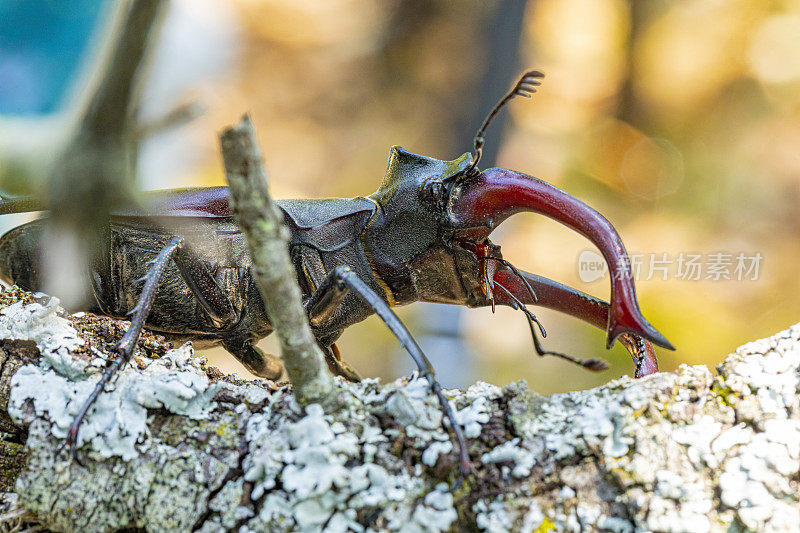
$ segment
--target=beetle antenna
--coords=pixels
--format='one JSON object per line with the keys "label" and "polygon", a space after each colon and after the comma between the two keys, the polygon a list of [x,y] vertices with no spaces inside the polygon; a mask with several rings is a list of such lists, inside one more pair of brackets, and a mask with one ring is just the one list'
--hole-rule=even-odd
{"label": "beetle antenna", "polygon": [[520,309],[525,315],[532,328],[533,322],[537,325],[543,337],[547,336],[546,330],[535,315],[529,310],[527,308],[524,303],[517,298],[508,288],[497,282],[494,284],[499,287],[511,297],[515,305],[515,309]]}
{"label": "beetle antenna", "polygon": [[480,259],[487,260],[493,260],[499,262],[507,267],[512,270],[512,271],[524,285],[533,300],[536,301],[538,300],[535,293],[533,289],[528,281],[515,266],[508,261],[502,258],[494,256],[485,256]]}
{"label": "beetle antenna", "polygon": [[581,360],[563,353],[553,351],[545,350],[541,344],[535,331],[533,324],[529,317],[528,319],[529,326],[535,350],[537,354],[541,357],[548,355],[558,357],[570,362],[578,365],[590,371],[597,372],[606,370],[610,367],[607,362],[601,359],[593,358]]}
{"label": "beetle antenna", "polygon": [[605,370],[609,368],[608,362],[595,358],[584,360],[578,359],[563,353],[545,350],[539,340],[535,330],[534,323],[538,326],[544,337],[546,335],[541,324],[538,320],[516,296],[500,283],[495,282],[495,286],[499,287],[507,293],[512,299],[516,305],[525,315],[530,329],[535,351],[541,357],[548,355],[558,357],[575,364],[579,365],[588,370],[596,372]]}
{"label": "beetle antenna", "polygon": [[491,110],[484,120],[473,139],[475,156],[471,165],[467,171],[467,174],[471,173],[477,165],[481,158],[482,150],[485,140],[485,133],[492,120],[499,111],[512,99],[517,96],[530,98],[532,94],[536,92],[536,87],[541,85],[540,79],[544,77],[543,72],[536,70],[525,72],[520,79],[515,85]]}

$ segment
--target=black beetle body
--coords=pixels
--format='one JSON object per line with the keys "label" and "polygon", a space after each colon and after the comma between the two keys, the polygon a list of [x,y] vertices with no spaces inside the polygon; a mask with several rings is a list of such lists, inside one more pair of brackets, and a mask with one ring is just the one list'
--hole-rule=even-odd
{"label": "black beetle body", "polygon": [[[447,250],[441,235],[442,219],[426,206],[424,196],[416,193],[423,182],[432,176],[446,177],[464,170],[469,162],[469,153],[453,163],[415,155],[398,147],[392,148],[386,175],[378,191],[369,197],[277,201],[290,233],[290,253],[304,298],[309,298],[329,273],[341,266],[347,266],[392,306],[420,300],[464,303],[465,293],[452,250]],[[233,324],[221,325],[209,315],[190,289],[176,264],[168,265],[147,319],[147,327],[177,341],[193,339],[199,348],[221,343],[257,374],[264,374],[261,367],[240,350],[273,332],[250,270],[251,261],[245,238],[225,208],[216,209],[213,201],[227,197],[227,188],[218,188],[148,193],[154,198],[152,211],[143,216],[125,212],[112,216],[108,231],[109,249],[103,260],[94,262],[90,282],[94,296],[90,311],[114,317],[125,317],[137,304],[150,263],[175,234],[181,236],[202,261],[233,304],[238,320]],[[0,277],[31,292],[41,290],[40,251],[45,218],[14,228],[0,238]],[[347,327],[366,318],[374,312],[357,294],[348,294],[332,316],[312,329],[321,346],[330,346]]]}
{"label": "black beetle body", "polygon": [[[470,199],[478,177],[507,170],[498,168],[472,174],[470,153],[448,162],[414,154],[393,146],[384,178],[377,192],[367,197],[277,201],[290,234],[290,252],[304,299],[308,301],[330,273],[346,265],[390,306],[422,301],[478,306],[498,303],[517,307],[535,303],[569,313],[608,330],[610,339],[628,332],[669,347],[669,343],[640,316],[630,280],[622,280],[619,298],[623,312],[614,313],[614,283],[612,279],[612,305],[546,279],[512,269],[527,288],[503,288],[508,296],[492,291],[491,278],[512,273],[504,268],[488,267],[489,260],[500,261],[499,250],[486,236],[506,215],[483,222],[460,223],[463,218],[487,217],[485,206],[459,208],[458,203]],[[276,364],[251,346],[273,330],[250,271],[251,261],[245,239],[232,217],[225,187],[149,192],[150,208],[146,213],[120,212],[113,215],[107,231],[108,249],[94,262],[90,282],[95,300],[90,311],[122,318],[135,307],[152,260],[174,235],[181,236],[214,278],[234,310],[235,319],[224,324],[208,312],[177,265],[168,265],[147,320],[147,327],[176,340],[195,339],[200,347],[220,343],[257,375],[276,378]],[[33,292],[41,289],[39,259],[44,221],[38,220],[13,229],[0,238],[0,277]],[[575,199],[539,180],[514,172],[544,196],[555,194],[575,201],[568,219],[559,219],[590,237],[603,251],[610,264],[625,252],[612,227],[596,229],[601,216]],[[310,316],[312,329],[321,346],[328,349],[347,327],[375,313],[357,294],[350,293],[323,317]],[[638,342],[633,359],[642,359],[645,351]],[[617,314],[625,320],[624,324],[612,323]],[[623,335],[622,340],[631,349],[632,343]],[[574,220],[585,211],[586,220]]]}
{"label": "black beetle body", "polygon": [[[533,70],[523,75],[511,91],[492,109],[474,139],[475,155],[468,153],[453,161],[442,161],[392,147],[385,176],[374,195],[349,199],[289,200],[279,202],[290,237],[289,250],[312,330],[331,370],[352,380],[359,377],[341,361],[333,344],[344,329],[376,312],[408,351],[435,392],[459,442],[461,475],[470,469],[464,435],[425,355],[389,307],[422,301],[478,306],[506,305],[525,313],[537,354],[559,356],[595,371],[608,366],[595,358],[583,361],[541,348],[535,330],[545,331],[526,305],[541,305],[576,316],[606,331],[608,348],[618,338],[632,354],[637,378],[658,371],[652,342],[671,349],[669,342],[641,316],[625,245],[610,222],[586,204],[545,182],[518,172],[502,168],[478,169],[485,129],[502,106],[516,96],[531,96],[543,74]],[[67,441],[75,452],[80,423],[103,388],[131,357],[143,324],[176,340],[191,338],[203,345],[220,343],[256,375],[275,379],[281,374],[280,364],[253,346],[273,329],[254,279],[247,241],[234,221],[226,187],[150,192],[147,211],[122,211],[111,213],[107,227],[91,229],[102,232],[100,250],[94,250],[88,283],[94,293],[92,311],[116,317],[132,314],[131,326],[114,348],[119,355],[110,363],[71,426]],[[502,258],[499,247],[487,238],[494,228],[512,214],[528,211],[546,215],[583,234],[599,248],[612,271],[610,304],[537,275],[521,271]],[[40,258],[45,221],[38,220],[13,229],[0,238],[0,277],[27,290],[40,291],[42,284]],[[0,202],[0,214],[36,210],[35,199],[5,199]]]}
{"label": "black beetle body", "polygon": [[[639,309],[627,252],[613,225],[597,211],[546,182],[518,172],[502,168],[478,169],[485,129],[502,106],[516,96],[530,96],[540,83],[542,72],[526,72],[508,94],[492,109],[474,139],[475,151],[450,162],[418,155],[392,147],[386,172],[377,192],[367,197],[277,201],[290,234],[290,252],[312,329],[334,370],[343,373],[332,357],[332,344],[347,327],[378,311],[375,307],[424,301],[476,306],[503,304],[523,311],[529,323],[537,353],[573,358],[544,350],[537,341],[534,325],[545,332],[526,305],[540,305],[576,316],[606,331],[608,348],[618,338],[632,354],[638,377],[658,370],[653,347],[647,341],[672,349],[670,343],[644,319]],[[167,265],[147,319],[150,328],[174,338],[194,338],[205,344],[220,342],[258,376],[275,377],[277,364],[252,345],[273,330],[254,282],[246,240],[234,222],[225,187],[149,192],[148,211],[113,212],[102,239],[107,249],[95,250],[89,283],[94,293],[93,311],[120,318],[135,309],[153,259],[162,252],[176,263]],[[494,228],[508,217],[522,211],[546,215],[583,234],[599,248],[612,271],[610,304],[548,279],[521,271],[502,258],[499,247],[487,238]],[[0,277],[36,292],[42,285],[39,263],[44,222],[36,221],[11,230],[0,239]],[[11,199],[0,202],[0,213],[32,210],[35,200]],[[360,281],[343,290],[340,270],[345,268]],[[605,366],[592,360],[578,363],[597,371]]]}

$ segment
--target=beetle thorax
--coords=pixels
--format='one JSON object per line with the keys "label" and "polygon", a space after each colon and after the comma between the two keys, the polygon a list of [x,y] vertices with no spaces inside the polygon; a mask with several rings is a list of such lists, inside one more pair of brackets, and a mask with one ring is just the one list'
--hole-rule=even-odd
{"label": "beetle thorax", "polygon": [[434,191],[447,189],[445,183],[469,165],[468,153],[454,161],[443,161],[406,152],[398,147],[392,147],[386,173],[379,189],[370,197],[380,208],[365,230],[361,239],[376,277],[388,292],[387,297],[393,303],[402,304],[420,300],[437,302],[464,303],[464,293],[447,234],[446,203],[444,198],[438,199]]}

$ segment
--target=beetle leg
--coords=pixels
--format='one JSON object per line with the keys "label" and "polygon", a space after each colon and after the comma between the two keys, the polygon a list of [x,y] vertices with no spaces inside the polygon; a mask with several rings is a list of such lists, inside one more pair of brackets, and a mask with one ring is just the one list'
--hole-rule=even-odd
{"label": "beetle leg", "polygon": [[233,304],[207,267],[190,247],[184,244],[177,251],[174,258],[184,280],[196,298],[218,329],[225,329],[238,323],[239,316]]}
{"label": "beetle leg", "polygon": [[133,354],[139,337],[152,304],[162,275],[174,253],[182,246],[184,240],[179,237],[174,237],[166,247],[156,256],[148,273],[140,298],[132,313],[131,323],[124,335],[113,348],[118,355],[106,369],[94,389],[77,414],[68,432],[66,443],[74,457],[77,449],[77,439],[80,426],[87,413],[108,382],[112,380],[118,371],[129,361]]}
{"label": "beetle leg", "polygon": [[351,382],[357,382],[361,381],[361,377],[352,367],[342,360],[338,348],[335,343],[328,346],[321,346],[327,364],[329,369],[334,375],[338,375]]}
{"label": "beetle leg", "polygon": [[354,292],[381,318],[411,356],[418,368],[421,376],[427,379],[433,392],[437,397],[444,413],[451,425],[459,447],[460,474],[465,477],[469,472],[469,458],[462,428],[456,421],[454,413],[437,380],[432,365],[405,326],[391,309],[388,304],[349,268],[341,265],[329,273],[312,296],[304,304],[312,326],[317,327],[333,316],[336,307],[349,292]]}
{"label": "beetle leg", "polygon": [[278,358],[272,355],[266,353],[259,348],[253,345],[253,341],[248,339],[243,341],[239,339],[223,338],[222,346],[238,360],[252,373],[262,378],[274,381],[278,380],[283,372],[283,368],[282,364]]}

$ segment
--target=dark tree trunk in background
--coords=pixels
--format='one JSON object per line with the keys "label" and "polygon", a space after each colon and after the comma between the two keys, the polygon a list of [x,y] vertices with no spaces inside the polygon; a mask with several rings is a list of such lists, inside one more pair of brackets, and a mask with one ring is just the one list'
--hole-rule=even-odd
{"label": "dark tree trunk in background", "polygon": [[[472,138],[488,112],[511,87],[526,66],[520,65],[520,45],[527,0],[501,0],[492,14],[485,23],[483,33],[472,37],[482,41],[486,53],[481,66],[481,75],[476,77],[476,84],[473,88],[472,105],[463,107],[463,115],[455,117],[456,151],[471,149]],[[501,112],[492,122],[482,154],[481,167],[486,168],[494,166],[498,155],[508,117],[507,112]]]}
{"label": "dark tree trunk in background", "polygon": [[[520,45],[527,0],[500,0],[493,8],[482,15],[476,32],[464,36],[472,44],[475,70],[472,86],[454,86],[454,101],[448,122],[452,124],[449,153],[454,157],[471,149],[474,135],[489,111],[509,89],[524,68],[520,63]],[[416,330],[419,342],[432,362],[444,386],[465,386],[476,379],[475,357],[462,341],[461,320],[463,307],[439,304],[419,304],[420,327]],[[502,142],[503,132],[508,121],[507,112],[503,111],[494,120],[489,130],[481,161],[481,168],[494,167]],[[430,15],[430,6],[422,8],[417,0],[402,2],[398,14],[399,22],[393,40],[405,38],[416,23]],[[412,367],[405,357],[398,356],[396,360],[400,371],[410,371]]]}

